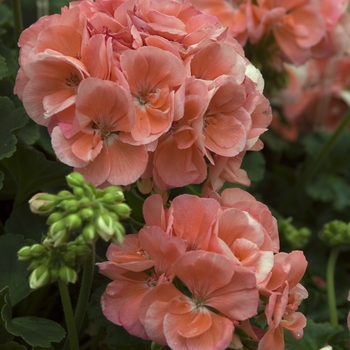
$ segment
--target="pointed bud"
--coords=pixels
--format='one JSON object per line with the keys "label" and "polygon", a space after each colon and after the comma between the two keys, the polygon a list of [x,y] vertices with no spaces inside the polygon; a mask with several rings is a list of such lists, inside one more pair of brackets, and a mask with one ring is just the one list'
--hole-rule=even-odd
{"label": "pointed bud", "polygon": [[103,240],[108,241],[109,241],[114,234],[114,222],[112,218],[107,214],[101,214],[98,218],[96,222],[96,229],[98,234]]}
{"label": "pointed bud", "polygon": [[[57,247],[63,244],[67,241],[69,234],[66,228],[66,223],[62,220],[51,225],[49,229],[49,236],[48,238],[50,239],[54,242],[52,246]],[[49,242],[44,242],[47,243]]]}
{"label": "pointed bud", "polygon": [[50,214],[46,222],[49,225],[51,225],[56,222],[61,220],[65,217],[65,213],[59,212],[54,212]]}
{"label": "pointed bud", "polygon": [[17,252],[18,258],[18,260],[23,261],[27,261],[31,260],[32,256],[31,255],[30,248],[32,247],[28,246],[24,246]]}
{"label": "pointed bud", "polygon": [[68,184],[71,188],[78,187],[83,187],[86,183],[84,178],[80,173],[74,172],[72,173],[65,177],[67,178],[66,179]]}
{"label": "pointed bud", "polygon": [[30,247],[30,250],[32,257],[37,258],[38,258],[46,254],[48,252],[42,244],[35,244]]}
{"label": "pointed bud", "polygon": [[114,202],[123,202],[124,200],[124,195],[120,187],[116,186],[110,186],[106,188],[105,187],[104,192],[105,194],[109,193],[113,195],[114,199]]}
{"label": "pointed bud", "polygon": [[94,214],[94,211],[90,208],[84,208],[80,210],[78,214],[79,214],[79,215],[83,220],[87,220],[93,218]]}
{"label": "pointed bud", "polygon": [[125,234],[125,230],[123,226],[120,222],[114,222],[114,226],[115,230],[114,234],[112,238],[112,242],[118,245],[122,244],[124,239]]}
{"label": "pointed bud", "polygon": [[125,219],[129,217],[131,212],[131,211],[130,207],[126,204],[125,203],[121,203],[116,205],[116,212],[118,216],[122,219]]}
{"label": "pointed bud", "polygon": [[68,191],[67,190],[63,190],[61,191],[56,195],[61,199],[68,199],[72,198],[72,194]]}
{"label": "pointed bud", "polygon": [[77,273],[70,267],[66,265],[62,266],[61,266],[59,270],[59,278],[63,281],[67,283],[75,283],[77,279]]}
{"label": "pointed bud", "polygon": [[110,204],[115,203],[115,196],[111,193],[107,193],[103,195],[102,200],[105,203]]}
{"label": "pointed bud", "polygon": [[92,225],[89,225],[85,226],[82,233],[82,237],[84,238],[85,242],[89,244],[93,244],[97,238],[97,233],[94,226]]}
{"label": "pointed bud", "polygon": [[75,251],[68,251],[64,253],[63,258],[64,262],[69,265],[71,265],[75,263],[76,255]]}
{"label": "pointed bud", "polygon": [[74,187],[73,190],[73,194],[78,198],[82,198],[85,194],[85,192],[83,188],[79,187]]}
{"label": "pointed bud", "polygon": [[65,219],[66,227],[70,230],[75,230],[81,228],[82,224],[82,221],[80,217],[76,214],[69,214]]}
{"label": "pointed bud", "polygon": [[67,200],[64,204],[64,210],[68,212],[69,213],[74,213],[78,211],[80,206],[78,201],[75,199],[69,199],[71,200]]}
{"label": "pointed bud", "polygon": [[44,285],[50,281],[50,272],[47,266],[45,265],[40,265],[34,270],[32,272],[29,278],[29,282],[31,290],[32,289],[36,289],[43,286]]}
{"label": "pointed bud", "polygon": [[83,259],[90,255],[91,251],[91,250],[87,244],[83,244],[85,245],[78,245],[75,250],[76,254],[79,258]]}
{"label": "pointed bud", "polygon": [[38,214],[44,215],[48,214],[55,208],[56,204],[56,196],[45,193],[38,193],[32,197],[29,201],[30,209],[33,213]]}

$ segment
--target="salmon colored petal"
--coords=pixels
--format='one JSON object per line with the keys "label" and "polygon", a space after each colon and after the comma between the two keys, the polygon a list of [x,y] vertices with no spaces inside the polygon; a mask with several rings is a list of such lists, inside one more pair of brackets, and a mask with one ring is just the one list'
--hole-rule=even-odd
{"label": "salmon colored petal", "polygon": [[193,312],[194,316],[190,322],[177,329],[177,332],[182,336],[186,338],[192,338],[204,333],[205,332],[212,326],[212,319],[211,314],[212,314],[209,310],[204,307],[200,307],[202,308],[198,308],[197,314]]}
{"label": "salmon colored petal", "polygon": [[258,346],[258,350],[272,350],[270,349],[277,350],[284,350],[284,339],[283,326],[282,328],[281,326],[274,330],[269,329],[260,341]]}
{"label": "salmon colored petal", "polygon": [[155,269],[157,274],[161,274],[165,273],[168,278],[170,278],[169,272],[173,265],[176,261],[181,255],[185,254],[186,250],[186,245],[184,241],[180,238],[167,235],[162,229],[156,226],[147,226],[139,231],[139,236],[140,242],[142,246],[149,255],[151,259],[153,259],[155,263]]}
{"label": "salmon colored petal", "polygon": [[59,160],[68,165],[78,167],[82,167],[87,166],[88,162],[78,157],[73,153],[72,148],[72,144],[85,134],[81,133],[81,132],[77,134],[70,139],[67,139],[63,134],[58,125],[53,130],[51,135],[51,139],[53,150],[54,148],[55,153]]}
{"label": "salmon colored petal", "polygon": [[201,199],[195,196],[187,195],[181,195],[174,199],[171,206],[173,211],[172,213],[174,220],[173,224],[174,234],[180,237],[186,241],[189,249],[205,249],[208,245],[210,237],[212,233],[213,226],[217,218],[217,214],[220,206],[218,202],[212,199]]}
{"label": "salmon colored petal", "polygon": [[88,184],[90,182],[96,186],[100,185],[106,181],[111,171],[110,156],[107,148],[103,147],[101,151],[95,159],[84,167],[79,167],[75,168],[75,172],[76,171],[83,175]]}
{"label": "salmon colored petal", "polygon": [[192,350],[202,349],[205,350],[217,350],[226,349],[229,345],[231,341],[234,328],[233,322],[226,318],[216,314],[210,313],[212,320],[212,324],[210,329],[206,332],[196,337],[191,338],[187,339],[186,343],[189,349]]}
{"label": "salmon colored petal", "polygon": [[165,233],[167,231],[165,214],[164,209],[163,201],[161,196],[157,194],[156,194],[146,198],[143,205],[143,215],[146,225],[151,226],[156,226],[160,227]]}
{"label": "salmon colored petal", "polygon": [[103,143],[99,137],[95,135],[91,134],[84,134],[72,144],[72,151],[74,155],[83,160],[87,162],[93,161],[100,152],[103,146]]}
{"label": "salmon colored petal", "polygon": [[114,185],[127,185],[134,182],[142,175],[146,168],[148,159],[148,154],[146,146],[135,146],[127,144],[115,138],[112,143],[107,146],[106,147],[109,153],[110,172],[107,178],[108,182]]}

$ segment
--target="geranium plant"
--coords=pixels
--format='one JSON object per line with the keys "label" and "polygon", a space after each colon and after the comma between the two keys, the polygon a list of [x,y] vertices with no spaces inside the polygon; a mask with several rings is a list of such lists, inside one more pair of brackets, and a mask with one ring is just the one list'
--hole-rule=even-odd
{"label": "geranium plant", "polygon": [[349,163],[344,149],[350,148],[346,130],[349,118],[346,68],[350,29],[347,1],[338,1],[334,9],[328,0],[281,1],[137,0],[82,0],[63,4],[60,13],[41,15],[23,30],[21,2],[1,3],[0,79],[3,128],[0,155],[2,215],[0,294],[1,349],[208,349],[320,349],[331,345],[335,349],[349,348],[349,259],[350,225],[347,213],[350,203]]}

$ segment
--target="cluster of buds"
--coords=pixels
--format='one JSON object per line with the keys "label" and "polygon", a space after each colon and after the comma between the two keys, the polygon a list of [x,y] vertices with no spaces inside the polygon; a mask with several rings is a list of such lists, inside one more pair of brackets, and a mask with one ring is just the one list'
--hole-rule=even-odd
{"label": "cluster of buds", "polygon": [[91,252],[90,248],[82,238],[80,235],[75,240],[70,242],[55,249],[48,249],[44,244],[35,244],[31,246],[23,246],[18,252],[18,259],[21,261],[29,261],[31,262],[28,269],[32,271],[29,278],[29,284],[32,289],[36,289],[48,283],[56,282],[59,279],[67,283],[75,283],[77,279],[77,273],[80,267],[80,263],[86,259]]}
{"label": "cluster of buds", "polygon": [[338,220],[334,220],[324,225],[319,235],[320,239],[325,243],[330,246],[346,245],[350,245],[350,223],[346,223],[342,221]]}
{"label": "cluster of buds", "polygon": [[[31,288],[35,289],[59,279],[68,282],[74,283],[77,279],[77,275],[81,263],[91,254],[91,246],[95,243],[99,236],[104,240],[119,244],[123,242],[125,231],[119,220],[128,218],[130,214],[130,208],[124,202],[124,196],[120,187],[112,186],[102,189],[97,189],[92,185],[86,183],[83,176],[77,173],[73,173],[67,176],[67,182],[72,191],[63,190],[56,195],[45,193],[37,194],[29,201],[31,212],[48,216],[47,222],[49,226],[47,235],[43,237],[41,244],[36,244],[22,247],[17,254],[20,261],[31,261],[28,269],[32,271],[29,280]],[[75,240],[70,240],[73,235],[75,235]]]}
{"label": "cluster of buds", "polygon": [[297,229],[292,223],[293,218],[289,217],[289,218],[278,220],[278,228],[280,233],[283,237],[288,243],[291,247],[293,249],[301,249],[305,247],[309,240],[310,234],[311,236],[311,232],[308,228],[304,227]]}
{"label": "cluster of buds", "polygon": [[29,202],[31,211],[43,215],[48,215],[47,223],[49,226],[48,234],[42,243],[46,246],[58,247],[66,243],[72,233],[81,233],[86,243],[93,244],[99,236],[106,241],[111,241],[117,244],[121,244],[125,233],[122,225],[118,220],[128,218],[130,214],[130,209],[127,204],[123,203],[124,197],[122,190],[116,186],[111,186],[104,189],[97,189],[92,185],[86,183],[82,175],[78,173],[73,173],[67,176],[67,182],[74,192],[64,190],[55,195],[44,193],[37,193]]}

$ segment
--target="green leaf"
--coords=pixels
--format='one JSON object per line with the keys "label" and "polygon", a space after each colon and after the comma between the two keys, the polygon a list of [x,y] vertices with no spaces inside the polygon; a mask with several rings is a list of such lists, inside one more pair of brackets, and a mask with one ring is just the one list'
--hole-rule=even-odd
{"label": "green leaf", "polygon": [[0,57],[0,79],[2,79],[8,75],[8,70],[5,58],[1,56]]}
{"label": "green leaf", "polygon": [[106,318],[103,314],[100,300],[103,293],[106,289],[107,284],[104,284],[100,286],[92,293],[90,302],[89,303],[87,310],[88,314],[88,318],[96,323],[97,325],[102,326],[106,326],[112,323],[108,320]]}
{"label": "green leaf", "polygon": [[23,108],[19,108],[15,109],[12,101],[7,97],[0,97],[0,118],[2,122],[2,126],[0,129],[0,160],[4,158],[10,157],[16,150],[17,138],[13,135],[13,131],[22,127],[28,122],[28,117],[27,117]]}
{"label": "green leaf", "polygon": [[297,340],[291,335],[289,331],[285,330],[285,350],[296,350],[294,349],[303,350],[312,350],[319,349],[330,343],[329,342],[329,339],[336,334],[342,331],[342,327],[338,327],[334,328],[328,323],[316,323],[312,320],[308,319],[307,321],[307,325],[304,329],[304,334],[303,339]]}
{"label": "green leaf", "polygon": [[0,350],[27,350],[27,348],[21,345],[16,342],[12,341],[8,342],[4,343],[6,344],[0,345]]}
{"label": "green leaf", "polygon": [[242,168],[247,171],[248,176],[251,181],[253,182],[257,182],[262,180],[264,176],[265,172],[265,165],[266,163],[264,158],[261,152],[247,152],[243,160],[242,164]]}
{"label": "green leaf", "polygon": [[0,345],[0,350],[26,350],[28,349],[24,346],[17,343],[13,341],[10,341],[2,345]]}
{"label": "green leaf", "polygon": [[330,174],[319,174],[315,179],[306,186],[306,191],[309,196],[314,199],[324,202],[330,202],[335,209],[340,211],[350,206],[350,185],[341,177],[336,175]]}
{"label": "green leaf", "polygon": [[12,305],[16,304],[30,294],[31,290],[29,286],[28,278],[29,272],[27,271],[28,263],[22,262],[17,260],[17,252],[22,246],[35,244],[33,240],[25,239],[20,235],[4,235],[0,237],[0,264],[1,268],[0,281],[0,289],[8,286]]}
{"label": "green leaf", "polygon": [[22,128],[18,131],[17,136],[21,138],[26,144],[31,145],[32,145],[38,141],[40,137],[39,125],[34,122],[35,121],[29,120],[29,123]]}
{"label": "green leaf", "polygon": [[65,176],[69,174],[73,169],[62,163],[47,160],[42,153],[30,147],[27,147],[21,144],[18,144],[17,151],[11,158],[3,160],[3,163],[11,173],[15,179],[17,184],[17,195],[15,201],[15,208],[27,200],[28,200],[31,195],[47,187],[60,186],[66,186]]}
{"label": "green leaf", "polygon": [[12,317],[11,304],[7,293],[5,296],[6,304],[3,306],[1,315],[5,323],[6,330],[13,335],[22,337],[27,343],[33,346],[49,347],[52,342],[60,342],[65,336],[65,330],[57,323],[46,319],[34,317],[22,317],[11,319]]}
{"label": "green leaf", "polygon": [[24,237],[32,239],[37,242],[40,242],[43,235],[47,233],[48,227],[46,223],[47,218],[45,217],[31,212],[28,203],[24,203],[24,204],[17,208],[12,211],[10,218],[6,221],[5,226],[5,233],[10,234],[22,234]]}
{"label": "green leaf", "polygon": [[1,79],[6,76],[15,76],[18,70],[18,63],[17,50],[14,50],[10,49],[0,42],[0,55],[4,58],[6,65],[7,71],[5,76],[1,77],[1,74],[0,77]]}
{"label": "green leaf", "polygon": [[128,333],[123,327],[111,324],[107,328],[107,335],[105,340],[108,345],[112,347],[116,347],[119,350],[149,350],[151,345],[151,341],[144,340],[133,336]]}

